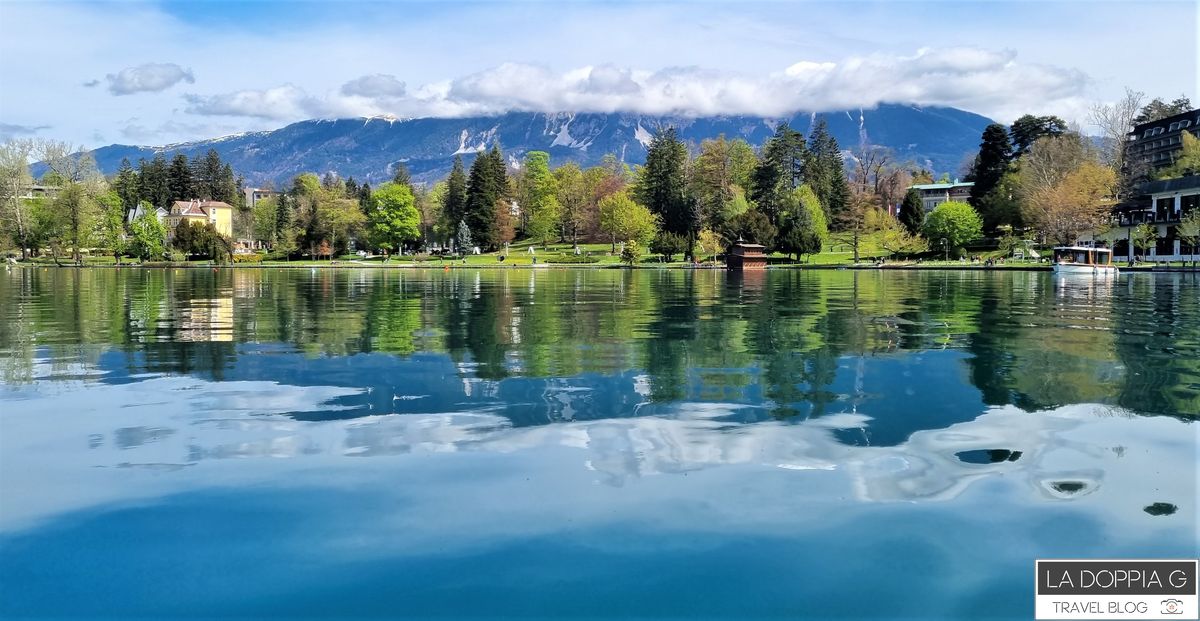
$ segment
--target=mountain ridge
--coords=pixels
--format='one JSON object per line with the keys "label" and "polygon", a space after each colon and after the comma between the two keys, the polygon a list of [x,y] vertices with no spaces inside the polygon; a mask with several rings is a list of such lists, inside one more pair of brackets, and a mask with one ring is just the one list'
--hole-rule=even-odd
{"label": "mountain ridge", "polygon": [[844,151],[855,149],[864,137],[872,144],[891,148],[899,161],[906,160],[939,173],[956,171],[965,157],[977,148],[980,134],[991,119],[955,108],[883,104],[874,108],[821,113],[800,113],[784,118],[741,116],[684,117],[613,113],[553,113],[511,112],[494,116],[454,118],[420,118],[368,117],[299,121],[274,130],[247,132],[209,139],[154,146],[112,144],[92,151],[102,173],[113,174],[124,157],[136,165],[138,159],[184,152],[191,159],[214,148],[251,185],[286,185],[298,172],[334,173],[375,184],[391,178],[396,162],[404,162],[416,181],[430,182],[447,174],[456,154],[469,161],[475,153],[498,143],[512,163],[531,150],[548,150],[555,165],[574,160],[584,166],[597,164],[608,152],[631,164],[643,163],[647,145],[653,133],[671,125],[677,128],[681,138],[695,149],[704,138],[743,138],[757,148],[772,134],[778,122],[785,121],[806,135],[817,118],[824,118]]}

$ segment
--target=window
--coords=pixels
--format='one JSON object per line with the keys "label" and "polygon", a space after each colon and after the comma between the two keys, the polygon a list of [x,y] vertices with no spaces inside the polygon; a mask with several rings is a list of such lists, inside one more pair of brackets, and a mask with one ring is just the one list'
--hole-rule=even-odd
{"label": "window", "polygon": [[1143,135],[1143,138],[1147,138],[1154,134],[1153,133],[1154,129],[1150,128],[1145,131]]}
{"label": "window", "polygon": [[1178,129],[1180,125],[1178,122],[1174,122],[1169,125],[1168,131],[1172,131],[1172,132]]}
{"label": "window", "polygon": [[1192,122],[1189,120],[1183,120],[1185,121],[1180,121],[1179,124],[1180,129],[1182,129],[1190,127]]}

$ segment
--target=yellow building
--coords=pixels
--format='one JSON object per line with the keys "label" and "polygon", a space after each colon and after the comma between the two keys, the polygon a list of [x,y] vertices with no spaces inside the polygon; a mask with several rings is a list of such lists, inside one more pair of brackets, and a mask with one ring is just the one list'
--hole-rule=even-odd
{"label": "yellow building", "polygon": [[194,224],[205,224],[212,223],[220,234],[232,238],[232,206],[222,201],[193,200],[189,201],[175,201],[171,207],[169,213],[162,219],[167,230],[168,238],[173,237],[174,231],[180,222],[186,220]]}

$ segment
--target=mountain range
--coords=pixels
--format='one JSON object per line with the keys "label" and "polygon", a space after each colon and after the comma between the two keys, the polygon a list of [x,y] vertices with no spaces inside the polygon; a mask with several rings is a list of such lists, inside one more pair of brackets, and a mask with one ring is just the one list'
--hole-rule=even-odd
{"label": "mountain range", "polygon": [[529,150],[549,151],[553,165],[573,160],[584,166],[596,164],[609,152],[631,164],[643,163],[652,134],[673,125],[683,140],[696,148],[703,139],[721,136],[743,138],[756,147],[764,143],[781,120],[807,135],[817,118],[822,117],[848,157],[864,142],[892,149],[898,160],[911,162],[931,171],[955,173],[966,157],[978,148],[981,133],[991,119],[955,108],[883,104],[871,109],[795,115],[790,118],[731,116],[693,118],[613,113],[547,113],[513,112],[490,117],[397,119],[381,117],[300,121],[278,129],[155,147],[115,144],[96,149],[93,154],[103,174],[113,174],[126,157],[136,166],[138,159],[184,152],[191,159],[214,149],[251,185],[287,185],[298,172],[332,173],[376,184],[391,178],[396,162],[404,162],[415,181],[435,181],[448,173],[455,155],[461,154],[468,164],[476,153],[497,143],[514,165]]}

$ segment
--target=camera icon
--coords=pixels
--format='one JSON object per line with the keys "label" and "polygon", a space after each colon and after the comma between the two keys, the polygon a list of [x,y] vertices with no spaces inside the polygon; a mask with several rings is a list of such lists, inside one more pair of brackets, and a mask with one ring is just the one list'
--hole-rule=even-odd
{"label": "camera icon", "polygon": [[1175,615],[1183,613],[1183,602],[1176,599],[1167,599],[1161,601],[1161,614],[1166,614]]}

